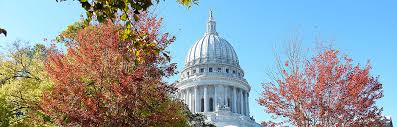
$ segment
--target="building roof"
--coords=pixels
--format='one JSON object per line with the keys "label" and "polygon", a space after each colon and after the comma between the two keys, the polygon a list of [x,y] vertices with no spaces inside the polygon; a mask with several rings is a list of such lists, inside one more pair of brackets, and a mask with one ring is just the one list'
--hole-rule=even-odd
{"label": "building roof", "polygon": [[194,45],[190,48],[185,60],[185,65],[186,67],[191,66],[197,64],[205,64],[209,63],[226,64],[234,65],[239,67],[239,63],[237,55],[234,49],[230,43],[226,40],[218,35],[217,31],[216,30],[216,23],[212,14],[212,11],[210,11],[209,18],[207,24],[207,29],[203,37],[197,41],[196,41]]}

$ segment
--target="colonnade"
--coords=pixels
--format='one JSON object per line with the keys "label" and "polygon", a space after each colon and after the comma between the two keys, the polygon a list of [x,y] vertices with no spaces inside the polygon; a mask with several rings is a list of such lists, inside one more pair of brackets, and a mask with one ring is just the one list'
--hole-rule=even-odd
{"label": "colonnade", "polygon": [[193,113],[200,112],[211,112],[218,111],[220,107],[229,107],[231,112],[249,116],[249,102],[248,104],[249,93],[245,90],[241,88],[228,85],[195,85],[197,86],[189,87],[184,89],[180,89],[177,95],[177,97],[183,100],[187,104],[189,108]]}

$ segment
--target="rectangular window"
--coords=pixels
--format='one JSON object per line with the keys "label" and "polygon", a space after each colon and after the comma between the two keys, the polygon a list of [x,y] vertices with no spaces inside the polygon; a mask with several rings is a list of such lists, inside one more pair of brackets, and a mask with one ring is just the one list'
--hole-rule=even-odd
{"label": "rectangular window", "polygon": [[200,71],[202,74],[204,72],[204,68],[201,68]]}
{"label": "rectangular window", "polygon": [[196,72],[196,70],[193,70],[193,74],[197,73]]}
{"label": "rectangular window", "polygon": [[218,68],[218,72],[221,72],[222,69],[220,68]]}
{"label": "rectangular window", "polygon": [[229,73],[229,69],[226,69],[226,73]]}
{"label": "rectangular window", "polygon": [[209,68],[209,72],[212,72],[212,68]]}

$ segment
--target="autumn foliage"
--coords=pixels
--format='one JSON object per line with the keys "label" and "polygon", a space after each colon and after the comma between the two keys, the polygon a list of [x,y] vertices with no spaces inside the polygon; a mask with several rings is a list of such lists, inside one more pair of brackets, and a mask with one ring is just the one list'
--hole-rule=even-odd
{"label": "autumn foliage", "polygon": [[45,126],[51,124],[46,124],[39,106],[42,98],[43,91],[51,89],[52,83],[44,70],[44,62],[46,58],[46,49],[44,45],[38,44],[31,46],[27,43],[22,41],[15,41],[12,45],[8,46],[11,52],[5,56],[0,56],[0,127],[17,126],[17,127],[32,126]]}
{"label": "autumn foliage", "polygon": [[[289,59],[278,66],[279,71],[272,76],[274,82],[264,83],[263,93],[260,99],[258,100],[259,104],[265,107],[267,112],[272,114],[276,118],[280,118],[281,123],[287,123],[301,127],[333,127],[331,126],[349,127],[382,126],[380,121],[382,109],[375,106],[375,101],[379,99],[383,96],[382,92],[382,84],[378,82],[378,77],[374,77],[370,75],[371,65],[369,64],[363,67],[359,65],[353,65],[352,59],[346,56],[341,56],[338,50],[332,49],[325,49],[312,58],[308,60],[297,57],[296,52],[289,54]],[[273,123],[268,124],[264,123],[263,125],[277,125]]]}
{"label": "autumn foliage", "polygon": [[141,127],[148,126],[186,126],[187,122],[182,110],[184,105],[180,101],[175,101],[168,95],[176,90],[165,83],[162,78],[170,76],[174,74],[175,64],[169,63],[169,58],[165,49],[170,43],[174,41],[174,37],[169,37],[168,33],[162,34],[159,31],[161,20],[141,14],[138,21],[132,23],[131,39],[122,39],[121,34],[126,26],[121,23],[116,23],[108,22],[89,26],[77,31],[77,35],[70,38],[67,47],[65,54],[57,51],[54,49],[49,52],[48,60],[45,65],[49,75],[53,79],[55,84],[53,89],[44,95],[42,106],[46,113],[58,124],[66,126],[137,126]]}

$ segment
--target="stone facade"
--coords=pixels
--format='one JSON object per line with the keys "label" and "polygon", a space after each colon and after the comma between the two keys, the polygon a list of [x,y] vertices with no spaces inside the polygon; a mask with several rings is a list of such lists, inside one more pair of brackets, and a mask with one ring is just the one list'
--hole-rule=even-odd
{"label": "stone facade", "polygon": [[216,23],[212,15],[211,11],[207,25],[207,30],[202,38],[197,41],[188,52],[185,63],[185,66],[181,73],[180,79],[176,86],[179,90],[175,97],[183,100],[188,106],[192,113],[201,113],[206,115],[208,121],[213,123],[217,126],[222,127],[254,127],[259,126],[249,114],[249,93],[251,88],[247,81],[244,78],[244,72],[240,67],[237,55],[230,43],[220,37],[216,31]]}

